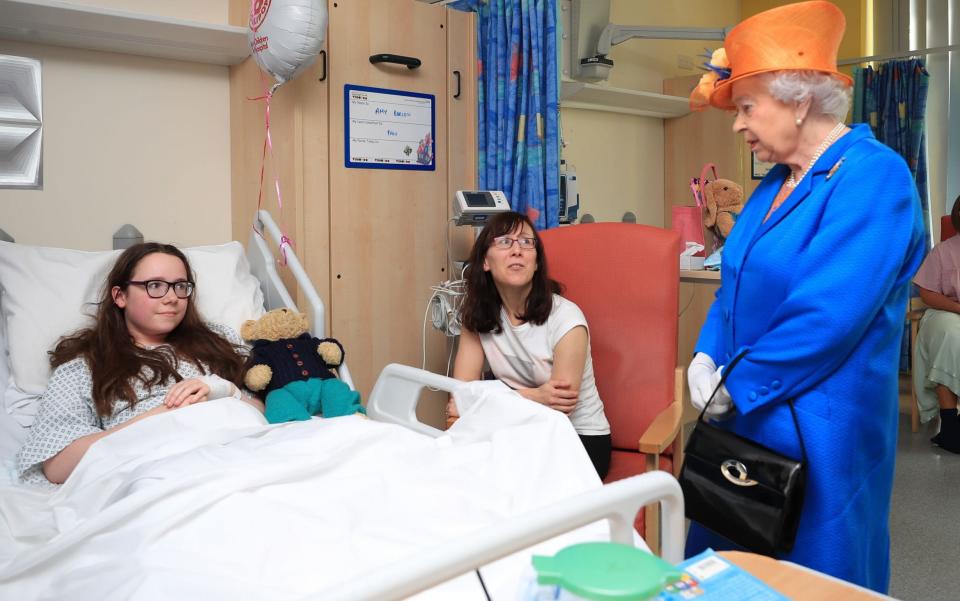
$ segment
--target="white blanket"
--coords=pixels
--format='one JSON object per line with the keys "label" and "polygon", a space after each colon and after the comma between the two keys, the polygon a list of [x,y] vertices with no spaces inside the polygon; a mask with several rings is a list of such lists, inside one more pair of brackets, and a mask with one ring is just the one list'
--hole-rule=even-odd
{"label": "white blanket", "polygon": [[[498,383],[472,383],[456,391],[462,417],[444,436],[436,439],[359,416],[270,425],[252,407],[231,399],[199,404],[140,421],[94,444],[69,480],[55,492],[0,486],[0,599],[296,599],[334,585],[346,587],[379,566],[414,554],[421,548],[458,538],[469,544],[469,533],[513,516],[602,485],[566,416],[521,398]],[[530,558],[500,561],[482,570],[494,598],[514,598],[517,579]],[[472,572],[420,596],[440,599],[484,598]],[[538,547],[537,552],[553,552],[574,540],[605,538],[606,525],[595,525]]]}

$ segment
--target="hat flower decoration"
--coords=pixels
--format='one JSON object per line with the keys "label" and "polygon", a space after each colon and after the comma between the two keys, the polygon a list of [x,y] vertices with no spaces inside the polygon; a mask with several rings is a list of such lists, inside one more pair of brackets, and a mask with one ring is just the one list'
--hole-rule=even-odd
{"label": "hat flower decoration", "polygon": [[[709,108],[710,104],[709,99],[719,81],[727,79],[731,76],[730,65],[724,48],[720,47],[709,54],[700,55],[709,60],[703,63],[703,67],[706,71],[702,76],[696,87],[690,95],[690,106],[692,110],[700,111]],[[709,53],[709,49],[704,49]]]}

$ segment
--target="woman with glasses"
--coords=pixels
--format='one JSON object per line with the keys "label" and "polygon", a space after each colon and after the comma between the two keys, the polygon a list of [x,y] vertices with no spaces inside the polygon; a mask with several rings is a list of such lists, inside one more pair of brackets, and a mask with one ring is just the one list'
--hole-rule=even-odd
{"label": "woman with glasses", "polygon": [[174,246],[147,242],[130,247],[122,253],[106,279],[92,326],[62,338],[50,355],[53,372],[30,435],[18,456],[18,473],[24,482],[62,484],[94,442],[140,419],[202,401],[226,397],[243,398],[263,412],[260,402],[240,395],[245,358],[238,334],[224,326],[203,323],[191,298],[196,289],[187,257]]}
{"label": "woman with glasses", "polygon": [[[453,373],[454,378],[469,381],[481,379],[485,359],[494,376],[527,398],[568,415],[600,477],[604,478],[609,468],[611,449],[610,430],[594,380],[587,322],[578,306],[559,295],[562,286],[549,277],[542,244],[530,220],[522,214],[509,212],[495,215],[486,225],[475,242],[465,274],[466,290],[460,313],[462,327]],[[457,408],[451,398],[447,407],[448,427],[458,418]]]}

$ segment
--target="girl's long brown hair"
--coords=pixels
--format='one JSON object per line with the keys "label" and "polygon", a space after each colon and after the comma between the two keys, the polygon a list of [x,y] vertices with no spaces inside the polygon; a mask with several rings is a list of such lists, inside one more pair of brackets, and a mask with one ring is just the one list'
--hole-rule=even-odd
{"label": "girl's long brown hair", "polygon": [[132,407],[137,401],[133,385],[135,378],[145,386],[156,386],[172,378],[180,382],[183,378],[177,371],[178,359],[187,360],[204,372],[203,363],[213,373],[231,381],[239,387],[242,383],[244,359],[236,347],[213,331],[202,321],[196,308],[197,291],[188,299],[184,319],[166,338],[166,344],[152,349],[145,349],[135,344],[127,329],[123,310],[114,303],[111,292],[114,286],[126,289],[137,264],[145,257],[154,253],[164,253],[181,259],[190,282],[195,281],[187,257],[173,245],[149,242],[134,245],[121,254],[106,279],[97,307],[94,325],[61,338],[54,350],[49,353],[51,366],[55,368],[77,357],[85,358],[92,375],[92,398],[99,416],[108,417],[113,414],[115,404],[121,400]]}
{"label": "girl's long brown hair", "polygon": [[477,333],[495,332],[499,334],[502,330],[500,315],[502,302],[491,273],[482,269],[486,253],[496,237],[507,235],[522,228],[526,223],[533,232],[538,266],[533,277],[531,290],[527,298],[523,314],[517,317],[540,326],[548,319],[553,306],[553,294],[562,292],[562,285],[548,276],[547,262],[541,240],[529,218],[517,212],[506,212],[497,214],[489,220],[475,241],[464,276],[466,283],[466,293],[460,309],[461,322],[467,329]]}

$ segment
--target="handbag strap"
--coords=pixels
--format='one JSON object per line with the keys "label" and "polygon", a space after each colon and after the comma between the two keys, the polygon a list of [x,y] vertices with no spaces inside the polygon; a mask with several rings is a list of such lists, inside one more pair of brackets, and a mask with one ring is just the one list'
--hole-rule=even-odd
{"label": "handbag strap", "polygon": [[711,163],[706,163],[701,171],[699,180],[701,186],[706,185],[707,181],[707,174],[708,170],[713,170],[713,178],[714,180],[718,179],[717,171],[715,164]]}
{"label": "handbag strap", "polygon": [[[698,416],[698,421],[702,422],[707,408],[714,399],[719,391],[723,386],[732,370],[746,354],[748,350],[744,350],[734,358],[721,375],[721,379],[713,391],[710,397]],[[806,464],[807,461],[807,454],[798,419],[795,410],[793,400],[789,399],[787,401],[797,433],[803,459]]]}

